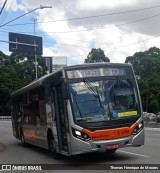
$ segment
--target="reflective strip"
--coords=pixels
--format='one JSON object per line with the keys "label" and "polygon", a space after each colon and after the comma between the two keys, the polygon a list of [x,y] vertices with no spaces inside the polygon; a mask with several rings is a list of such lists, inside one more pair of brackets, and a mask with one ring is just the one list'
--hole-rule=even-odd
{"label": "reflective strip", "polygon": [[132,111],[128,112],[124,112],[118,113],[118,117],[123,117],[130,116],[137,115],[137,111]]}

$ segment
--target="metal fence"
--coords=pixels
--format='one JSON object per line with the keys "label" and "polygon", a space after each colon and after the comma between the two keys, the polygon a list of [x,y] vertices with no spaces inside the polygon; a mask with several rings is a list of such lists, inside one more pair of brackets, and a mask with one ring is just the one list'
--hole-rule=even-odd
{"label": "metal fence", "polygon": [[0,121],[10,121],[11,120],[11,116],[0,116]]}

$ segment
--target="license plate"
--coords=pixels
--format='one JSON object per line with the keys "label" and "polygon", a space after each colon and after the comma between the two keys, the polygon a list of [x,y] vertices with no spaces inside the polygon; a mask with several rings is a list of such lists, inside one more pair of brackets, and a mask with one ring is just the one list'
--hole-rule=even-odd
{"label": "license plate", "polygon": [[119,144],[110,144],[106,146],[107,150],[115,149],[119,148]]}

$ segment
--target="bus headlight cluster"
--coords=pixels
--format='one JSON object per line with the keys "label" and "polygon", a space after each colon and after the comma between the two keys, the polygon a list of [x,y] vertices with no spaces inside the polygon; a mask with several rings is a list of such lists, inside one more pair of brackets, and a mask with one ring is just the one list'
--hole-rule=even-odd
{"label": "bus headlight cluster", "polygon": [[89,141],[91,138],[85,133],[78,130],[72,128],[72,132],[73,136],[77,138],[85,141]]}
{"label": "bus headlight cluster", "polygon": [[143,128],[144,125],[143,122],[144,121],[140,122],[134,130],[132,134],[135,135],[139,133]]}

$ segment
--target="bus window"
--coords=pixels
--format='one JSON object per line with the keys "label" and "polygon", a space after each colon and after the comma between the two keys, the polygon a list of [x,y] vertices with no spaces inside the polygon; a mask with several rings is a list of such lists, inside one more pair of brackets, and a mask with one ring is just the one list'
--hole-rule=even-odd
{"label": "bus window", "polygon": [[104,94],[102,94],[103,91],[101,81],[95,81],[97,82],[93,82],[87,83],[89,82],[83,82],[70,84],[70,88],[72,101],[73,107],[75,114],[75,119],[78,121],[100,121],[105,119],[103,118],[108,119],[109,117],[109,115],[107,113],[107,106],[104,105]]}
{"label": "bus window", "polygon": [[[111,80],[97,81],[87,82],[71,83],[70,86],[70,90],[72,102],[73,110],[75,116],[75,120],[78,121],[85,121],[89,122],[98,121],[103,121],[117,118],[122,118],[123,114],[120,113],[122,112],[126,116],[133,116],[138,115],[139,111],[138,104],[138,99],[135,87],[133,81],[128,79],[129,80],[122,80],[120,83],[119,79],[113,80],[115,79]],[[125,113],[128,112],[130,113]]]}
{"label": "bus window", "polygon": [[134,109],[136,105],[137,101],[137,97],[135,91],[134,84],[129,80],[124,80],[120,83],[117,83],[117,81],[113,81],[112,80],[113,84],[110,89],[109,92],[110,98],[113,105],[113,106],[117,106],[120,105],[125,109],[132,108]]}
{"label": "bus window", "polygon": [[27,95],[28,96],[24,96],[23,103],[23,111],[24,117],[23,119],[24,123],[29,124],[37,124],[37,121],[43,124],[44,123],[46,122],[45,111],[45,98],[44,87],[40,87],[42,88],[37,88],[33,90],[30,91]]}
{"label": "bus window", "polygon": [[47,85],[49,86],[46,86],[45,91],[46,89],[45,93],[46,91],[46,106],[47,120],[48,123],[54,121],[55,121],[55,96],[53,87],[51,85]]}

